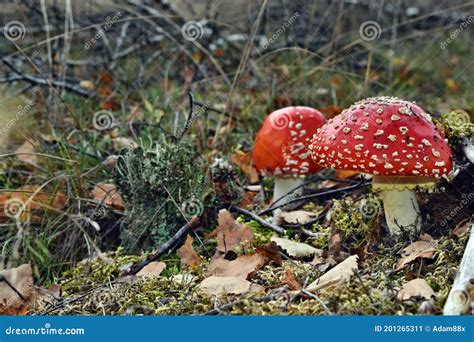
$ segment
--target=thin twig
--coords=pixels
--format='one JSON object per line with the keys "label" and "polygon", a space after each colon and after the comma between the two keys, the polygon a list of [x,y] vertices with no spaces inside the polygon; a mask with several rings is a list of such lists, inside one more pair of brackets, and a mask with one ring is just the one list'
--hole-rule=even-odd
{"label": "thin twig", "polygon": [[177,242],[183,238],[188,232],[190,230],[195,228],[200,225],[200,221],[197,216],[193,216],[188,223],[187,223],[174,234],[168,241],[161,245],[159,249],[153,254],[148,257],[148,258],[132,268],[128,274],[133,275],[137,273],[144,267],[152,262],[157,260],[175,246]]}
{"label": "thin twig", "polygon": [[302,196],[298,198],[289,201],[283,204],[270,208],[263,210],[258,213],[258,215],[264,215],[274,211],[275,210],[282,207],[290,204],[299,202],[305,200],[314,198],[326,195],[352,190],[369,186],[371,185],[371,182],[362,182],[346,187],[337,189],[333,189],[322,192],[320,192],[313,194]]}
{"label": "thin twig", "polygon": [[232,211],[242,214],[251,218],[263,226],[269,228],[274,231],[280,234],[286,234],[286,231],[281,227],[272,223],[267,221],[256,214],[242,208],[234,206],[231,206],[229,210]]}

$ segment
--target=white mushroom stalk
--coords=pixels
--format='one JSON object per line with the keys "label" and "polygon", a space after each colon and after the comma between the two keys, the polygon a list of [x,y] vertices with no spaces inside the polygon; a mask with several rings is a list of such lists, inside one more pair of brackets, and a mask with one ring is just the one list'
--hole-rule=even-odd
{"label": "white mushroom stalk", "polygon": [[472,225],[470,229],[470,236],[456,277],[452,288],[449,294],[443,310],[443,315],[459,315],[466,314],[470,311],[474,310],[474,298],[472,298],[470,294],[474,291],[474,225]]}
{"label": "white mushroom stalk", "polygon": [[383,202],[384,210],[387,226],[391,236],[399,236],[404,233],[413,237],[418,235],[421,229],[421,216],[418,202],[415,193],[413,189],[417,186],[426,188],[435,185],[434,180],[428,178],[412,177],[394,177],[374,176],[372,186],[373,190],[380,190],[380,196]]}
{"label": "white mushroom stalk", "polygon": [[[302,185],[304,184],[304,177],[276,177],[274,182],[274,186],[273,197],[272,203],[280,205],[286,203],[293,198],[291,197],[301,195],[303,191]],[[292,192],[290,196],[285,196],[291,192]]]}
{"label": "white mushroom stalk", "polygon": [[381,196],[383,203],[386,221],[389,231],[391,236],[397,236],[401,235],[403,231],[409,231],[411,236],[417,235],[421,228],[421,220],[419,207],[415,193],[411,190],[406,189],[404,190],[390,190],[382,191]]}

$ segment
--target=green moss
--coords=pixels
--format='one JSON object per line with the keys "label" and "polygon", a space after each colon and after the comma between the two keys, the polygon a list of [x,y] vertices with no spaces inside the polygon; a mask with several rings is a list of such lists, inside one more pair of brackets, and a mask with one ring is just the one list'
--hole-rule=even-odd
{"label": "green moss", "polygon": [[444,130],[450,144],[450,145],[455,146],[460,144],[463,138],[472,138],[474,134],[474,124],[470,122],[470,117],[468,113],[461,110],[456,110],[442,115],[440,122]]}
{"label": "green moss", "polygon": [[62,278],[62,289],[66,296],[89,290],[94,287],[108,282],[117,278],[124,268],[143,259],[145,256],[124,255],[124,248],[119,248],[117,251],[109,252],[98,257],[93,258],[92,260],[88,259],[82,261],[73,268],[63,273]]}
{"label": "green moss", "polygon": [[332,220],[336,226],[342,233],[344,239],[349,239],[352,241],[362,242],[368,236],[372,229],[381,207],[380,200],[374,194],[370,194],[355,203],[351,197],[347,197],[340,200],[334,200],[331,216]]}
{"label": "green moss", "polygon": [[128,252],[138,252],[142,250],[150,250],[166,241],[194,215],[201,215],[208,206],[214,206],[213,198],[210,183],[205,164],[200,157],[190,145],[184,142],[173,144],[168,142],[164,139],[148,147],[144,146],[131,150],[124,151],[121,155],[114,173],[115,181],[124,199],[128,215],[121,225],[121,234],[123,245]]}

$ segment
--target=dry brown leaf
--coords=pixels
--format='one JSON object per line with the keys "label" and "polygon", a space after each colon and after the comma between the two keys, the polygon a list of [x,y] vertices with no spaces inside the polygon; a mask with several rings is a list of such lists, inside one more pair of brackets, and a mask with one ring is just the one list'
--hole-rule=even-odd
{"label": "dry brown leaf", "polygon": [[407,300],[413,297],[422,297],[426,299],[431,299],[436,294],[433,290],[428,284],[425,279],[418,278],[420,279],[414,279],[404,284],[397,296],[398,299],[403,300]]}
{"label": "dry brown leaf", "polygon": [[177,254],[180,258],[180,264],[182,269],[188,267],[194,268],[200,265],[201,261],[201,259],[197,253],[195,251],[192,245],[193,241],[193,238],[189,235],[188,235],[185,242],[182,247],[181,247],[177,250]]}
{"label": "dry brown leaf", "polygon": [[336,173],[336,177],[340,179],[344,179],[351,178],[357,175],[359,175],[359,172],[354,171],[350,170],[337,170]]}
{"label": "dry brown leaf", "polygon": [[313,219],[319,215],[316,213],[310,212],[302,210],[298,210],[286,212],[280,210],[276,210],[274,218],[275,224],[279,225],[283,221],[289,224],[305,224]]}
{"label": "dry brown leaf", "polygon": [[124,210],[123,202],[119,193],[118,193],[114,184],[103,183],[99,183],[93,188],[92,195],[95,200],[100,202],[107,206],[115,208],[119,210]]}
{"label": "dry brown leaf", "polygon": [[237,252],[250,248],[253,243],[253,233],[250,227],[244,224],[238,223],[226,209],[219,210],[218,219],[218,227],[216,228],[217,252],[220,253],[225,254],[230,251]]}
{"label": "dry brown leaf", "polygon": [[252,153],[250,152],[245,153],[241,151],[239,151],[230,157],[231,162],[240,168],[243,173],[249,177],[249,181],[253,184],[258,182],[259,180],[258,174],[256,169],[255,168],[252,163]]}
{"label": "dry brown leaf", "polygon": [[337,286],[345,283],[349,281],[351,276],[355,273],[353,272],[358,269],[358,262],[357,264],[358,256],[356,255],[352,255],[317,279],[307,287],[307,291],[313,291],[319,289],[324,283],[329,285],[326,287],[333,286]]}
{"label": "dry brown leaf", "polygon": [[247,255],[240,255],[237,259],[229,261],[223,258],[214,259],[210,265],[210,270],[211,274],[218,276],[229,277],[235,277],[245,279],[249,278],[252,274],[261,269],[269,262],[268,258],[263,254],[257,252],[253,254]]}
{"label": "dry brown leaf", "polygon": [[141,269],[137,274],[137,276],[148,277],[159,276],[166,267],[166,264],[163,262],[157,262],[155,261],[150,263]]}
{"label": "dry brown leaf", "polygon": [[[0,274],[22,295],[24,299],[28,300],[34,291],[34,285],[31,266],[28,264],[23,264],[18,267],[7,270],[1,271]],[[4,281],[0,281],[0,314],[4,310],[16,309],[23,308],[27,303]]]}
{"label": "dry brown leaf", "polygon": [[68,197],[59,192],[52,194],[46,193],[37,185],[27,185],[9,193],[4,193],[0,194],[0,218],[6,217],[13,218],[17,218],[23,222],[30,220],[34,222],[38,222],[42,219],[38,211],[58,210],[62,209],[66,204]]}
{"label": "dry brown leaf", "polygon": [[245,293],[250,291],[252,284],[248,281],[244,279],[236,277],[226,277],[212,276],[203,280],[199,286],[206,294],[211,295],[232,294],[236,295]]}
{"label": "dry brown leaf", "polygon": [[249,191],[245,191],[243,194],[243,196],[241,202],[239,203],[239,207],[243,208],[247,208],[248,207],[253,203],[254,199],[258,194],[258,192]]}
{"label": "dry brown leaf", "polygon": [[397,270],[401,269],[411,262],[419,258],[433,259],[436,248],[436,241],[432,239],[429,235],[425,234],[425,235],[420,236],[420,240],[412,243],[402,250],[403,257],[398,260],[397,265]]}
{"label": "dry brown leaf", "polygon": [[274,262],[277,266],[281,266],[282,264],[282,259],[279,248],[278,247],[274,242],[270,242],[268,243],[260,246],[256,248],[256,251],[261,254],[265,256],[268,260]]}
{"label": "dry brown leaf", "polygon": [[465,219],[459,223],[458,224],[452,231],[451,234],[459,237],[460,236],[462,235],[470,229],[472,225],[470,220],[469,219]]}
{"label": "dry brown leaf", "polygon": [[294,291],[301,290],[302,288],[302,286],[296,278],[295,274],[294,273],[291,269],[287,269],[286,273],[285,274],[285,282],[289,287],[290,289]]}
{"label": "dry brown leaf", "polygon": [[38,165],[38,158],[36,154],[32,154],[36,152],[35,146],[30,141],[26,140],[21,146],[19,146],[15,152],[17,154],[16,157],[17,160],[24,162],[31,165],[35,167]]}

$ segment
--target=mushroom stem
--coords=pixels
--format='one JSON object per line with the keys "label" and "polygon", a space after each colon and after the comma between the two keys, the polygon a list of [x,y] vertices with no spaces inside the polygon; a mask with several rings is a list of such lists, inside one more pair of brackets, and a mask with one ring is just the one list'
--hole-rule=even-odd
{"label": "mushroom stem", "polygon": [[470,162],[470,163],[474,163],[474,142],[472,139],[464,138],[462,142],[463,150],[464,153],[466,157]]}
{"label": "mushroom stem", "polygon": [[411,236],[416,236],[419,232],[421,228],[421,220],[419,206],[414,191],[408,189],[402,190],[395,190],[388,190],[382,191],[381,195],[383,203],[386,221],[389,231],[391,236],[399,236],[404,231],[408,231]]}
{"label": "mushroom stem", "polygon": [[[277,204],[274,202],[278,200],[278,204],[281,204],[290,199],[287,198],[282,198],[286,195],[291,191],[300,186],[304,183],[304,178],[300,177],[276,177],[275,179],[273,197],[273,204]],[[297,196],[301,195],[303,190],[301,186],[291,194]]]}
{"label": "mushroom stem", "polygon": [[454,281],[453,286],[449,294],[444,307],[443,312],[444,315],[458,315],[467,314],[474,304],[474,298],[471,298],[470,289],[473,285],[474,277],[474,224],[470,229],[470,236],[456,277]]}

